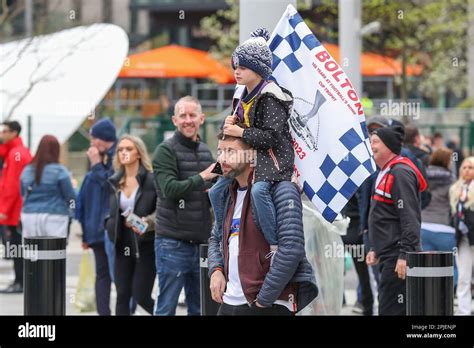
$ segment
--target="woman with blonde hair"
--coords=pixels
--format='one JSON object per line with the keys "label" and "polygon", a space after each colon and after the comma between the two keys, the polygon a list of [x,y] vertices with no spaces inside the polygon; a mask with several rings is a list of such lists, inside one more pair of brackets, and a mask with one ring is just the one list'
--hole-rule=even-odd
{"label": "woman with blonde hair", "polygon": [[[154,220],[157,196],[154,181],[151,162],[144,143],[140,138],[129,135],[124,135],[118,140],[114,162],[115,174],[108,179],[113,189],[110,200],[110,215],[106,222],[106,228],[109,236],[115,246],[115,283],[117,292],[116,315],[130,315],[130,301],[132,297],[149,313],[153,314],[154,301],[151,295],[156,274],[154,248]],[[144,231],[132,225],[127,218],[132,215],[136,215],[147,227]]]}
{"label": "woman with blonde hair", "polygon": [[458,247],[456,260],[459,274],[457,290],[458,306],[457,314],[464,315],[471,315],[471,293],[472,271],[474,260],[474,162],[474,157],[468,157],[462,163],[460,170],[460,179],[453,184],[450,189],[450,200],[456,234],[457,247]]}

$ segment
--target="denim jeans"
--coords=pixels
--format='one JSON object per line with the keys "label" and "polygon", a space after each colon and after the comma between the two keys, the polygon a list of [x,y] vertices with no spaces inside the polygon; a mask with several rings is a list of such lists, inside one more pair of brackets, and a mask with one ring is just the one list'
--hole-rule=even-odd
{"label": "denim jeans", "polygon": [[155,239],[155,249],[156,267],[158,278],[159,291],[154,311],[154,315],[165,316],[171,316],[175,315],[179,296],[181,291],[184,286],[188,315],[200,315],[200,275],[199,252],[199,245],[195,244],[191,244],[177,239],[160,236]]}
{"label": "denim jeans", "polygon": [[[456,247],[456,239],[454,233],[434,232],[427,229],[421,229],[421,243],[423,251],[454,251]],[[456,263],[454,263],[454,284],[457,284],[458,278],[458,271]]]}
{"label": "denim jeans", "polygon": [[[270,191],[272,184],[271,182],[257,182],[252,186],[251,195],[252,208],[256,221],[262,232],[265,238],[270,245],[277,245],[277,234],[276,211]],[[215,221],[221,233],[224,213],[223,211],[225,202],[225,188],[232,183],[233,179],[220,177],[215,185],[209,190],[209,197],[214,211]]]}
{"label": "denim jeans", "polygon": [[251,193],[252,200],[251,198],[253,212],[259,226],[267,242],[271,245],[277,245],[277,233],[276,210],[270,191],[273,183],[261,181],[256,183],[252,186]]}
{"label": "denim jeans", "polygon": [[222,230],[224,211],[223,213],[225,202],[225,190],[234,180],[230,178],[225,178],[221,176],[214,185],[210,188],[209,193],[209,197],[214,213],[214,219],[216,226],[218,226],[220,236],[222,234]]}

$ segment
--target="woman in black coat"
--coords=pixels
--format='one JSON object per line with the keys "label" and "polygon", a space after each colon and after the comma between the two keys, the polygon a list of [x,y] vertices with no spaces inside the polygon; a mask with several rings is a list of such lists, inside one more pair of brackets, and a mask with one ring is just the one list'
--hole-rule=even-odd
{"label": "woman in black coat", "polygon": [[[151,162],[143,142],[140,138],[124,134],[118,142],[114,163],[116,173],[108,179],[113,188],[110,200],[110,215],[107,220],[106,225],[107,232],[115,247],[115,283],[117,292],[116,315],[130,315],[130,300],[133,296],[136,302],[149,313],[153,314],[154,302],[151,295],[156,275],[154,245],[154,221],[157,197],[152,170]],[[131,226],[126,217],[132,213],[139,217],[148,226],[143,234],[139,229]]]}

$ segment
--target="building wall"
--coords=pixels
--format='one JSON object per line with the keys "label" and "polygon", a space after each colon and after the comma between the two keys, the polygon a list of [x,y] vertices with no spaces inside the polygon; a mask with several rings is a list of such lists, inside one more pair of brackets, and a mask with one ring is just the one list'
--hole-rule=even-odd
{"label": "building wall", "polygon": [[[107,3],[107,0],[50,0],[47,2],[48,6],[48,11],[61,12],[68,16],[71,10],[75,10],[77,17],[81,24],[86,25],[106,22],[118,25],[128,33],[131,31],[131,19],[130,0],[110,0],[111,12],[111,16],[110,20],[107,20],[103,5]],[[148,34],[149,29],[148,10],[144,9],[138,12],[138,30],[140,34]]]}
{"label": "building wall", "polygon": [[73,2],[73,0],[51,0],[47,1],[47,8],[49,12],[55,11],[67,13],[72,9],[74,9]]}
{"label": "building wall", "polygon": [[86,25],[90,24],[103,22],[102,1],[82,0],[81,3],[81,22]]}
{"label": "building wall", "polygon": [[112,23],[117,25],[124,29],[127,33],[130,32],[130,17],[129,0],[112,0]]}
{"label": "building wall", "polygon": [[148,10],[138,10],[137,15],[137,34],[144,35],[148,35],[150,31],[150,27],[149,12]]}

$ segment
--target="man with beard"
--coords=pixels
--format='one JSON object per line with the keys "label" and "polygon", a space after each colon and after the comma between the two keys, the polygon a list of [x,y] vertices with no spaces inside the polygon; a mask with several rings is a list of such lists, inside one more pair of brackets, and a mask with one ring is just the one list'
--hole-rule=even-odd
{"label": "man with beard", "polygon": [[278,252],[272,257],[270,246],[253,217],[250,191],[253,183],[253,150],[240,138],[226,135],[224,140],[222,132],[218,137],[218,158],[224,177],[233,179],[232,183],[226,188],[223,221],[222,226],[214,226],[209,242],[208,257],[211,293],[213,300],[221,304],[217,315],[292,315],[301,310],[315,298],[318,292],[312,268],[305,255],[301,197],[297,186],[289,181],[283,181],[273,185],[271,192],[276,209]]}

